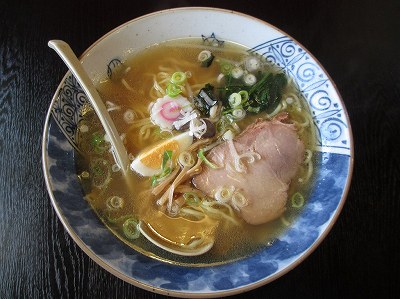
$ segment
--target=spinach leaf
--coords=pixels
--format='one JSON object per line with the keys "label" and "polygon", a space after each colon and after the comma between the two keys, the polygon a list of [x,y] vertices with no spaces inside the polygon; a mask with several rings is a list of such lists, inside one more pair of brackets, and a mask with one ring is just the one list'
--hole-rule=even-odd
{"label": "spinach leaf", "polygon": [[263,76],[249,91],[249,98],[250,96],[249,106],[253,109],[260,106],[260,111],[266,110],[267,112],[271,112],[276,109],[281,99],[282,93],[287,83],[286,75],[282,73],[275,74],[269,73]]}

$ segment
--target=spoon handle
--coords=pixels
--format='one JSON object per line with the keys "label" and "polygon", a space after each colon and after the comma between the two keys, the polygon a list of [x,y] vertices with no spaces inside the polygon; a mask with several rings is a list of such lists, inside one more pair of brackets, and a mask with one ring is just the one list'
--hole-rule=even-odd
{"label": "spoon handle", "polygon": [[125,147],[122,142],[117,130],[104,104],[92,82],[78,59],[70,47],[66,42],[59,40],[50,40],[47,45],[54,50],[61,58],[78,81],[80,85],[83,89],[101,122],[109,138],[112,145],[115,161],[121,168],[125,175],[129,168],[129,159]]}

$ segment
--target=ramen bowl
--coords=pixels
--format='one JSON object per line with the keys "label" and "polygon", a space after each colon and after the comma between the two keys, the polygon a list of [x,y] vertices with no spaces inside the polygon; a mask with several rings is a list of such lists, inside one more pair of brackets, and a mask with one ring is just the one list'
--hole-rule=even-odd
{"label": "ramen bowl", "polygon": [[314,182],[302,212],[290,226],[270,245],[242,259],[206,266],[191,266],[164,262],[145,255],[133,249],[113,235],[97,216],[85,199],[77,173],[75,159],[79,152],[79,133],[77,129],[82,117],[82,111],[87,103],[87,98],[74,77],[69,72],[65,75],[55,93],[49,109],[43,134],[43,169],[51,202],[59,218],[70,235],[85,253],[102,267],[119,278],[136,286],[154,292],[179,297],[220,297],[247,291],[266,284],[288,272],[304,260],[321,242],[333,226],[344,204],[351,178],[353,163],[353,141],[347,112],[333,81],[313,55],[294,39],[275,27],[263,21],[241,13],[213,8],[182,8],[157,12],[129,21],[103,36],[85,51],[81,58],[84,68],[95,83],[112,74],[113,69],[135,53],[148,47],[171,39],[199,37],[213,46],[228,41],[246,46],[250,50],[263,56],[292,79],[306,100],[311,112],[316,138],[316,169]]}

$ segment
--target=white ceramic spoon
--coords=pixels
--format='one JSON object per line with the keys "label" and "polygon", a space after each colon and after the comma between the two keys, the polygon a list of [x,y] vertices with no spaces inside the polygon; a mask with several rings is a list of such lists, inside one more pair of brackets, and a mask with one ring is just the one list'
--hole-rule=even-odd
{"label": "white ceramic spoon", "polygon": [[[52,40],[48,42],[48,46],[54,50],[62,59],[77,80],[84,91],[100,120],[107,134],[110,138],[110,142],[114,150],[114,155],[116,162],[121,168],[125,175],[128,171],[130,162],[125,147],[120,138],[117,130],[104,104],[92,82],[83,67],[81,63],[67,43],[60,40]],[[141,222],[139,226],[141,232],[150,242],[163,249],[172,253],[184,256],[193,256],[200,255],[210,250],[214,244],[214,241],[207,243],[196,249],[182,248],[173,248],[164,245],[150,236],[148,229]]]}
{"label": "white ceramic spoon", "polygon": [[163,244],[159,241],[155,239],[151,236],[151,230],[147,225],[142,222],[140,222],[138,226],[141,233],[144,236],[151,242],[157,246],[167,251],[178,255],[185,256],[196,256],[201,255],[207,252],[212,248],[214,244],[214,240],[212,240],[204,244],[201,244],[201,246],[193,249],[175,246],[168,246]]}
{"label": "white ceramic spoon", "polygon": [[84,91],[101,122],[104,128],[106,133],[109,137],[113,150],[115,160],[125,175],[129,169],[129,163],[130,161],[125,146],[124,146],[116,128],[104,104],[92,82],[82,65],[70,47],[66,42],[59,40],[52,40],[48,42],[48,46],[54,50],[62,59],[77,80]]}

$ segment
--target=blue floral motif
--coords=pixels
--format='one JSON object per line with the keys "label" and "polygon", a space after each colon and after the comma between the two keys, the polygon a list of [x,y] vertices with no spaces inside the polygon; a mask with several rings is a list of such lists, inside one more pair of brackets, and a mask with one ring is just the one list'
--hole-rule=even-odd
{"label": "blue floral motif", "polygon": [[350,155],[350,138],[346,116],[339,98],[331,81],[324,71],[310,54],[289,37],[285,36],[257,45],[249,50],[258,53],[265,57],[268,61],[275,65],[288,75],[293,77],[298,89],[304,96],[310,105],[317,134],[317,146],[320,151],[327,151]]}
{"label": "blue floral motif", "polygon": [[107,68],[107,74],[110,79],[112,78],[114,68],[119,67],[117,66],[122,65],[122,63],[120,59],[116,58],[113,59],[108,63]]}
{"label": "blue floral motif", "polygon": [[55,120],[71,144],[78,150],[78,136],[77,131],[78,125],[82,117],[81,112],[82,107],[88,104],[87,96],[86,95],[75,78],[70,72],[68,74],[58,92],[58,96],[52,107],[52,114]]}
{"label": "blue floral motif", "polygon": [[214,32],[209,36],[203,35],[201,35],[204,44],[211,46],[218,47],[222,47],[224,45],[224,41],[220,39],[217,38]]}

